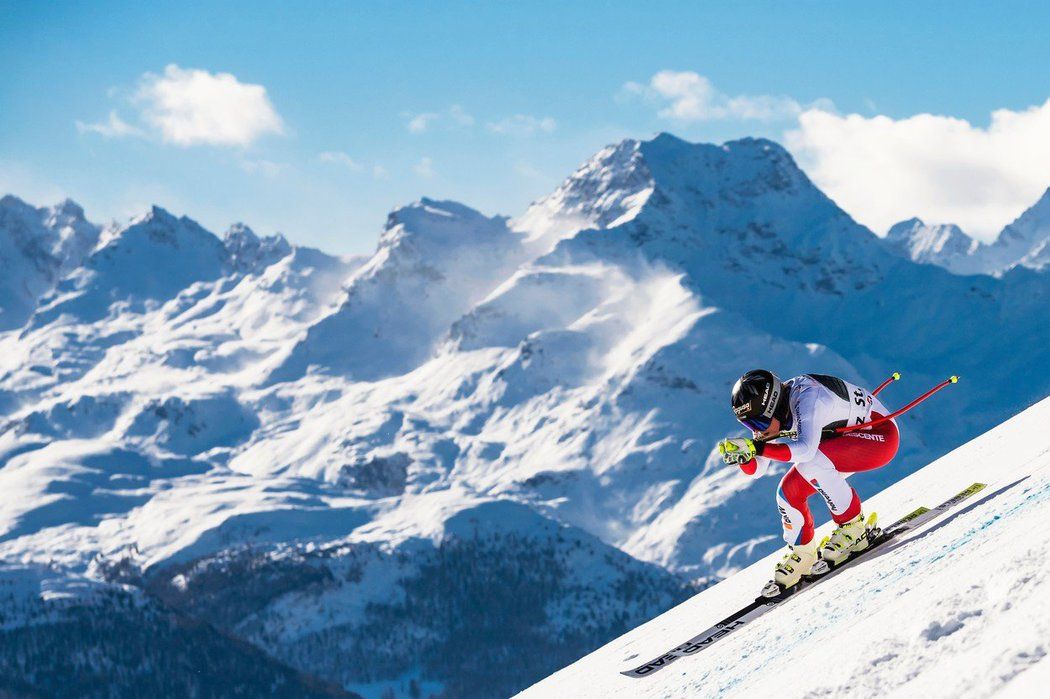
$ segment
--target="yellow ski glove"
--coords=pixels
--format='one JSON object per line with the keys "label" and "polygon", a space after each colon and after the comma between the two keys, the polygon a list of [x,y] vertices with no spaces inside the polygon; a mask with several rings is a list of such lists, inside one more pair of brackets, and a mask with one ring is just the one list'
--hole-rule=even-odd
{"label": "yellow ski glove", "polygon": [[725,464],[730,465],[738,465],[746,463],[752,460],[756,454],[756,449],[754,441],[749,438],[727,438],[718,443],[719,452],[722,457]]}

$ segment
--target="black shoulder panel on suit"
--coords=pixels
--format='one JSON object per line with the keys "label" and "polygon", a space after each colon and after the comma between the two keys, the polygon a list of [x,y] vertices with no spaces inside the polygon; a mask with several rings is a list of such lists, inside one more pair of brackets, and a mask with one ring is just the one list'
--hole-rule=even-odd
{"label": "black shoulder panel on suit", "polygon": [[846,385],[844,381],[834,376],[819,374],[807,374],[812,378],[830,390],[843,400],[848,402],[850,399]]}

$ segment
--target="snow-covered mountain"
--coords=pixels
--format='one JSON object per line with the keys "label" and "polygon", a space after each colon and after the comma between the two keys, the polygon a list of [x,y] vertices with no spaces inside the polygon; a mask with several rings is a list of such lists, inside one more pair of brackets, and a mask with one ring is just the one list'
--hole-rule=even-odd
{"label": "snow-covered mountain", "polygon": [[896,224],[890,228],[885,239],[890,249],[902,256],[920,263],[937,265],[957,274],[971,274],[982,273],[979,257],[980,242],[970,237],[954,224],[927,224],[916,217]]}
{"label": "snow-covered mountain", "polygon": [[[461,204],[424,199],[393,212],[370,259],[340,259],[235,225],[223,239],[160,208],[102,235],[0,340],[0,543],[0,559],[23,572],[26,604],[11,622],[52,613],[47,589],[101,589],[159,606],[156,612],[209,621],[286,665],[362,694],[506,695],[779,547],[771,477],[756,483],[723,466],[712,448],[717,438],[739,430],[726,406],[730,383],[747,368],[766,365],[786,376],[816,370],[872,385],[896,369],[907,378],[883,395],[893,404],[953,372],[965,380],[902,420],[905,445],[894,466],[854,479],[862,495],[874,492],[1048,394],[1050,379],[1029,368],[1047,363],[1047,274],[1023,267],[997,277],[961,277],[899,257],[820,192],[779,145],[761,138],[698,146],[665,134],[650,141],[628,140],[603,150],[517,219],[489,218]],[[92,606],[69,592],[75,614],[90,617]]]}
{"label": "snow-covered mountain", "polygon": [[85,220],[82,209],[69,199],[53,207],[36,208],[9,194],[0,199],[0,331],[21,327],[43,294],[51,290],[58,280],[80,265],[83,260],[95,245],[101,229]]}
{"label": "snow-covered mountain", "polygon": [[682,644],[750,602],[769,577],[778,554],[771,555],[546,678],[518,696],[631,697],[759,696],[796,697],[824,696],[1043,697],[1050,670],[1046,642],[1050,629],[1050,604],[1044,591],[1050,580],[1050,538],[1043,523],[1050,514],[1050,442],[1043,427],[1050,418],[1050,399],[1046,399],[1005,423],[879,493],[868,502],[887,522],[923,506],[933,507],[976,482],[988,486],[970,500],[825,581],[802,592],[756,620],[737,626],[710,646],[639,679],[621,674]]}
{"label": "snow-covered mountain", "polygon": [[955,274],[986,274],[999,276],[1016,267],[1042,270],[1050,261],[1050,188],[1038,201],[1013,222],[1005,227],[992,244],[983,244],[971,238],[954,224],[926,224],[916,217],[891,226],[884,240],[889,250],[912,261],[937,265]]}
{"label": "snow-covered mountain", "polygon": [[1050,261],[1050,250],[1047,245],[1050,241],[1050,187],[1037,202],[1014,221],[1005,227],[995,242],[988,247],[986,255],[988,268],[994,270],[1005,270],[1014,264],[1034,269],[1043,269]]}

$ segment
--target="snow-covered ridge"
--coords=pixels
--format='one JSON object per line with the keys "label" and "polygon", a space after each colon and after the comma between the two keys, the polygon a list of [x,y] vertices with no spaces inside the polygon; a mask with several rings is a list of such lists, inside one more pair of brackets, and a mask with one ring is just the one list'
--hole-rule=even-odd
{"label": "snow-covered ridge", "polygon": [[582,229],[611,227],[627,221],[636,216],[651,194],[654,183],[641,149],[641,142],[630,139],[603,149],[580,167],[550,195],[535,203],[519,218],[514,221],[513,227],[524,232],[527,242],[538,251],[544,251],[560,239]]}
{"label": "snow-covered ridge", "polygon": [[[459,203],[422,199],[393,211],[372,256],[346,260],[233,226],[223,238],[159,208],[107,232],[72,270],[43,293],[28,323],[0,335],[0,484],[0,559],[29,567],[57,586],[130,584],[250,640],[287,663],[366,693],[407,692],[411,680],[450,694],[507,695],[702,586],[747,566],[779,546],[773,500],[711,453],[716,439],[738,429],[726,407],[729,385],[745,369],[767,364],[785,376],[820,370],[871,386],[895,369],[907,377],[886,394],[893,405],[949,370],[964,374],[963,383],[901,421],[906,443],[894,467],[856,479],[866,496],[1047,394],[1050,380],[1027,370],[1050,361],[1042,323],[1049,277],[1033,269],[967,279],[895,256],[814,186],[782,147],[760,138],[700,145],[667,135],[605,148],[520,219],[491,218]],[[451,661],[415,666],[398,651],[407,637],[427,639],[429,658],[500,658],[474,675]],[[494,588],[493,581],[527,576],[540,587],[526,615],[514,612],[522,590]],[[494,648],[480,643],[505,612],[515,618],[515,631]],[[485,566],[458,567],[470,552],[485,556]],[[344,663],[344,652],[381,663]],[[435,609],[458,609],[456,626]],[[623,611],[591,618],[588,608]]]}
{"label": "snow-covered ridge", "polygon": [[41,296],[48,292],[59,279],[78,267],[98,241],[100,229],[86,220],[82,209],[69,199],[55,206],[36,208],[13,196],[8,195],[0,199],[0,262],[3,272],[0,276],[0,331],[21,327]]}
{"label": "snow-covered ridge", "polygon": [[1004,270],[1015,264],[1035,269],[1043,269],[1050,260],[1047,250],[1047,244],[1050,239],[1050,187],[1037,202],[1003,230],[998,238],[988,249],[987,255],[988,259],[987,265],[994,270]]}
{"label": "snow-covered ridge", "polygon": [[989,486],[970,502],[893,543],[888,552],[861,562],[808,590],[695,655],[641,679],[619,674],[678,645],[751,601],[770,574],[778,554],[769,556],[544,679],[518,696],[633,697],[870,695],[952,697],[1037,696],[1049,671],[1046,642],[1050,629],[1050,605],[1043,590],[1050,581],[1050,539],[1042,524],[1050,514],[1050,442],[1040,428],[1050,417],[1050,398],[872,497],[867,504],[886,523],[922,505],[933,507],[976,481]]}
{"label": "snow-covered ridge", "polygon": [[938,265],[955,274],[987,274],[999,276],[1016,267],[1042,270],[1050,261],[1050,187],[1041,198],[1013,222],[1005,227],[991,244],[984,244],[971,238],[955,224],[926,224],[916,218],[903,221],[891,227],[885,239],[889,250],[913,261]]}
{"label": "snow-covered ridge", "polygon": [[913,218],[894,225],[889,229],[885,241],[900,255],[916,262],[939,265],[955,273],[975,273],[979,271],[975,255],[982,244],[967,235],[955,224],[926,224],[918,218]]}

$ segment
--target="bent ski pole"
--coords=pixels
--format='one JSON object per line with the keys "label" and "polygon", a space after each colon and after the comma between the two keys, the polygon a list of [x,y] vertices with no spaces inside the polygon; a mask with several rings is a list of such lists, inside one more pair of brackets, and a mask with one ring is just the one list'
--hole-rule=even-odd
{"label": "bent ski pole", "polygon": [[838,433],[844,433],[869,428],[895,418],[906,412],[947,386],[958,382],[959,377],[953,375],[947,379],[912,401],[902,408],[885,416],[869,422],[857,425],[839,427],[834,430]]}
{"label": "bent ski pole", "polygon": [[891,383],[900,379],[902,375],[898,372],[895,372],[877,387],[872,393],[873,396],[876,396],[885,388]]}

